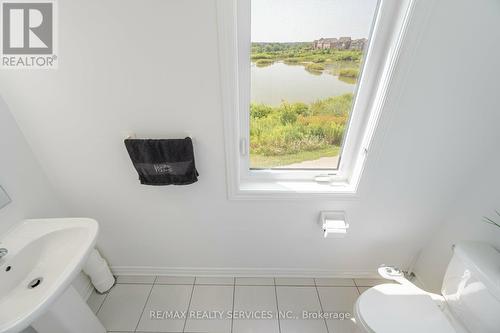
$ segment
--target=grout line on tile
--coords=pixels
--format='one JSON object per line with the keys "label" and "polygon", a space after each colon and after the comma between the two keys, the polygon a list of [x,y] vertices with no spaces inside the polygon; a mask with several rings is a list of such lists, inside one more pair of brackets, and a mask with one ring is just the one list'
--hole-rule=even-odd
{"label": "grout line on tile", "polygon": [[[319,293],[318,287],[317,287],[316,283],[316,279],[314,279],[315,287],[314,285],[317,295],[320,306],[321,312],[324,313],[324,311],[321,300]],[[324,322],[327,332],[328,333],[329,333],[329,329],[325,318],[323,318]]]}
{"label": "grout line on tile", "polygon": [[138,321],[134,330],[134,332],[137,332],[138,327],[140,323],[141,318],[142,320],[142,314],[143,316],[146,307],[150,298],[152,291],[154,287],[154,284],[152,284],[147,298],[142,310]]}
{"label": "grout line on tile", "polygon": [[281,333],[280,315],[278,302],[277,289],[276,282],[276,278],[273,278],[274,284],[275,297],[276,303],[276,308],[277,312],[276,313],[278,324],[279,333]]}
{"label": "grout line on tile", "polygon": [[111,290],[114,286],[110,288],[111,289],[107,291],[103,300],[95,313],[96,317],[97,315],[101,309],[103,305],[108,297],[108,296],[111,291]]}
{"label": "grout line on tile", "polygon": [[186,313],[186,317],[182,331],[183,332],[185,332],[186,324],[187,326],[187,321],[189,316],[189,312],[193,295],[195,286],[196,284],[196,276],[193,281],[191,293],[189,301],[188,306]]}

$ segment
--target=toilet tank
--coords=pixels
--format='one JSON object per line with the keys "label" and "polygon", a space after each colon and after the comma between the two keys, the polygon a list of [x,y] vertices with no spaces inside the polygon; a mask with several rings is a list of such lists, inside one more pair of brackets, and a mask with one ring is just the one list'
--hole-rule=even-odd
{"label": "toilet tank", "polygon": [[471,332],[500,333],[500,252],[488,244],[477,242],[460,242],[453,247],[453,255],[446,272],[442,287],[442,294],[452,315]]}

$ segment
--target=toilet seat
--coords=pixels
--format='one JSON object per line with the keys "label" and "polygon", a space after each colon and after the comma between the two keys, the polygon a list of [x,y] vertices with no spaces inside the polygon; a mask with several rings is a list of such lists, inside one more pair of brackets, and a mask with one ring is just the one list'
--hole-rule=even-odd
{"label": "toilet seat", "polygon": [[367,332],[386,333],[398,333],[402,332],[409,333],[454,333],[458,332],[430,294],[412,285],[388,284],[382,284],[369,289],[362,294],[358,299],[355,306],[355,313],[358,325]]}

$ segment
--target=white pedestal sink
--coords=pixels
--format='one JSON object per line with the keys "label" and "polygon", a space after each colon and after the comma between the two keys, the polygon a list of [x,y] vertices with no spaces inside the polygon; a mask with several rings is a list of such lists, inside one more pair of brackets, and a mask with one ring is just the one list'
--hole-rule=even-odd
{"label": "white pedestal sink", "polygon": [[40,333],[106,333],[105,329],[83,300],[70,284],[81,270],[90,252],[94,247],[99,227],[95,220],[83,218],[65,218],[63,219],[45,219],[21,221],[0,238],[0,248],[9,250],[7,255],[0,259],[0,333],[9,332],[18,332],[31,325]]}

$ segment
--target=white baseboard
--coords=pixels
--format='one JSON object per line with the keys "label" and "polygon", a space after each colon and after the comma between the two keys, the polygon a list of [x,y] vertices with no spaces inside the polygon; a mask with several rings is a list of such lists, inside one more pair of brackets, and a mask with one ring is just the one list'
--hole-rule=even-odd
{"label": "white baseboard", "polygon": [[136,266],[112,266],[111,269],[114,275],[150,275],[173,276],[198,276],[221,277],[319,277],[350,278],[379,278],[376,269],[371,269],[352,271],[326,270],[316,269],[302,269],[280,268],[209,268],[187,267],[158,267]]}

